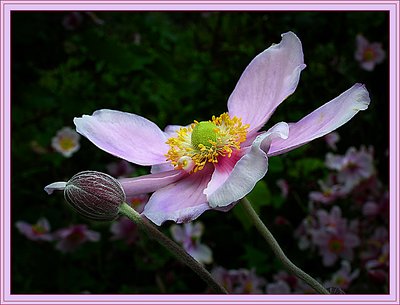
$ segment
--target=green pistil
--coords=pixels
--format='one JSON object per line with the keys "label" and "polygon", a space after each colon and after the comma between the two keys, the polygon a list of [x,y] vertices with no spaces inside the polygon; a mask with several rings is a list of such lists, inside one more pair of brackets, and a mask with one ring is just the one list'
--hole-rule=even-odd
{"label": "green pistil", "polygon": [[217,140],[217,134],[214,130],[218,127],[213,123],[208,121],[202,121],[197,124],[193,129],[191,136],[191,143],[195,148],[199,148],[200,143],[201,144],[208,148],[212,146],[211,142],[210,141],[215,143]]}

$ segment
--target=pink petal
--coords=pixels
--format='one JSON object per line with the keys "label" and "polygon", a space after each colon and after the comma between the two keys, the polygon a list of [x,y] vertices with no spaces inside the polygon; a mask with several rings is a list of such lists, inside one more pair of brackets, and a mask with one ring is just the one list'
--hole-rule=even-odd
{"label": "pink petal", "polygon": [[185,240],[186,236],[184,230],[181,226],[182,225],[175,225],[175,224],[170,227],[170,231],[173,239],[178,242],[182,242],[181,243]]}
{"label": "pink petal", "polygon": [[165,134],[166,132],[167,137],[170,137],[178,135],[176,133],[179,129],[183,127],[184,126],[178,125],[167,125],[164,130]]}
{"label": "pink petal", "polygon": [[89,230],[85,232],[85,233],[87,240],[95,242],[100,240],[101,236],[100,233],[93,231]]}
{"label": "pink petal", "polygon": [[365,49],[368,47],[369,43],[365,38],[363,35],[360,34],[356,36],[356,39],[357,49],[355,53],[355,59],[357,59],[359,61],[363,61],[364,53]]}
{"label": "pink petal", "polygon": [[238,161],[243,155],[243,153],[238,152],[233,152],[231,157],[229,158],[221,158],[218,163],[215,164],[215,169],[213,173],[212,177],[207,187],[204,192],[207,195],[214,193],[228,178],[230,175],[234,167]]}
{"label": "pink petal", "polygon": [[127,197],[129,197],[140,194],[152,193],[153,192],[170,184],[175,182],[180,179],[187,174],[183,171],[176,170],[172,170],[159,173],[146,175],[138,177],[132,178],[128,178],[118,179],[121,184]]}
{"label": "pink petal", "polygon": [[201,171],[190,175],[155,192],[150,198],[144,209],[143,214],[153,222],[158,225],[160,225],[167,220],[172,220],[178,223],[193,221],[205,211],[211,208],[207,203],[207,199],[203,192],[211,177],[211,171],[206,168]]}
{"label": "pink petal", "polygon": [[242,119],[244,124],[250,124],[249,133],[256,131],[262,127],[274,111],[283,100],[295,91],[298,83],[301,71],[305,68],[301,42],[293,32],[289,32],[282,35],[282,41],[278,44],[273,45],[254,58],[244,71],[228,101],[228,110],[231,117],[236,116]]}
{"label": "pink petal", "polygon": [[336,254],[329,252],[324,252],[323,255],[323,265],[326,266],[331,266],[335,263],[338,258]]}
{"label": "pink petal", "polygon": [[374,59],[376,63],[380,63],[384,60],[386,56],[386,52],[382,49],[382,45],[379,43],[372,43],[371,46],[374,50],[376,58]]}
{"label": "pink petal", "polygon": [[196,246],[188,250],[188,253],[196,260],[200,263],[209,264],[212,262],[212,253],[211,249],[207,246],[202,244],[197,244]]}
{"label": "pink petal", "polygon": [[361,67],[365,70],[368,71],[373,71],[375,67],[376,64],[375,61],[365,61],[361,63]]}
{"label": "pink petal", "polygon": [[275,138],[272,142],[270,149],[268,152],[268,156],[278,155],[291,150],[307,143],[310,141],[323,136],[338,128],[350,120],[358,111],[367,109],[370,101],[369,95],[364,85],[356,84],[355,85],[334,99],[320,107],[296,123],[290,124],[289,135],[288,139],[283,139]]}
{"label": "pink petal", "polygon": [[169,162],[168,163],[156,164],[152,166],[150,172],[153,174],[160,173],[162,172],[174,170],[174,169],[173,165]]}
{"label": "pink petal", "polygon": [[202,236],[204,229],[204,227],[202,223],[198,221],[198,222],[194,223],[196,224],[188,223],[191,225],[190,230],[190,235],[193,237],[200,238]]}
{"label": "pink petal", "polygon": [[65,189],[66,183],[67,182],[55,182],[46,186],[44,189],[49,195],[53,193],[53,191],[57,190],[58,191],[63,191]]}
{"label": "pink petal", "polygon": [[152,122],[138,115],[117,111],[104,109],[93,112],[93,115],[84,115],[80,118],[75,118],[74,121],[77,131],[86,137],[102,150],[131,162],[143,165],[150,165],[164,163],[166,158],[164,155],[168,150],[168,145],[165,143],[167,139],[166,135]]}
{"label": "pink petal", "polygon": [[207,196],[210,206],[214,208],[219,207],[224,207],[246,196],[254,187],[259,180],[265,176],[268,168],[268,161],[264,148],[269,146],[271,139],[277,136],[280,137],[287,137],[288,125],[282,122],[277,124],[268,131],[258,136],[253,143],[251,147],[246,153],[235,165],[229,174],[229,175],[215,171],[211,181],[204,192]]}

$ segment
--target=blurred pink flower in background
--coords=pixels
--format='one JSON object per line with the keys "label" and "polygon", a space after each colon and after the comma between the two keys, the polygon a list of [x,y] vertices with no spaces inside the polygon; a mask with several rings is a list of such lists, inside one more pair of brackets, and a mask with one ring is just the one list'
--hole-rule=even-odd
{"label": "blurred pink flower in background", "polygon": [[389,218],[389,194],[386,190],[383,194],[379,194],[370,199],[366,199],[368,200],[363,204],[362,208],[362,212],[364,216],[372,217],[376,218],[377,217],[381,217],[386,222]]}
{"label": "blurred pink flower in background", "polygon": [[324,286],[327,287],[335,287],[340,288],[344,290],[348,289],[351,284],[359,275],[359,270],[357,269],[352,272],[350,263],[345,260],[341,262],[341,267],[338,271],[334,273],[329,281],[325,282]]}
{"label": "blurred pink flower in background", "polygon": [[361,254],[361,258],[370,278],[374,280],[375,282],[380,283],[386,282],[388,278],[389,260],[389,241],[388,243],[389,234],[387,228],[381,226],[375,229],[372,234],[367,241],[366,245],[363,250]]}
{"label": "blurred pink flower in background", "polygon": [[170,227],[171,234],[174,240],[182,245],[185,250],[195,259],[200,263],[205,264],[209,264],[213,261],[211,249],[207,246],[200,243],[200,239],[202,235],[204,230],[204,225],[200,222],[196,222],[194,223],[188,223],[181,225],[175,225],[175,224]]}
{"label": "blurred pink flower in background", "polygon": [[24,221],[17,221],[15,225],[20,232],[20,233],[24,235],[29,239],[35,241],[52,241],[53,237],[51,233],[50,232],[50,225],[47,219],[45,218],[40,218],[37,222],[36,224],[30,224]]}
{"label": "blurred pink flower in background", "polygon": [[309,199],[314,202],[319,202],[325,204],[329,204],[336,200],[337,199],[342,197],[347,194],[346,189],[341,185],[335,183],[335,181],[334,176],[330,175],[327,180],[326,182],[320,180],[318,182],[321,188],[321,191],[313,191],[309,193]]}
{"label": "blurred pink flower in background", "polygon": [[128,161],[124,160],[117,160],[119,161],[112,162],[107,165],[106,168],[107,171],[111,176],[119,178],[126,177],[130,175],[134,172],[134,168]]}
{"label": "blurred pink flower in background", "polygon": [[214,267],[211,272],[211,274],[215,280],[223,286],[229,293],[246,294],[259,294],[263,293],[266,284],[266,280],[256,274],[254,269],[250,270],[244,269],[233,270],[235,269],[228,270],[222,267]]}
{"label": "blurred pink flower in background", "polygon": [[326,143],[331,149],[336,151],[337,149],[336,143],[340,140],[340,137],[338,132],[332,132],[328,134],[324,137],[324,139]]}
{"label": "blurred pink flower in background", "polygon": [[369,276],[379,281],[380,280],[383,282],[387,280],[389,265],[389,242],[386,240],[383,244],[379,251],[377,256],[373,259],[369,260],[365,263],[365,266],[368,272]]}
{"label": "blurred pink flower in background", "polygon": [[135,243],[138,238],[138,229],[136,224],[132,221],[126,217],[120,217],[119,219],[111,224],[110,230],[112,234],[111,240],[122,240],[127,244],[129,245]]}
{"label": "blurred pink flower in background", "polygon": [[263,290],[265,289],[266,281],[265,279],[261,277],[256,274],[255,269],[248,270],[246,269],[240,269],[238,270],[237,271],[237,278],[236,287],[235,287],[233,292],[235,293],[242,294],[260,294],[264,292]]}
{"label": "blurred pink flower in background", "polygon": [[375,216],[379,215],[380,210],[379,206],[376,202],[370,201],[366,201],[368,202],[364,203],[362,210],[364,216]]}
{"label": "blurred pink flower in background", "polygon": [[55,239],[58,241],[56,245],[56,249],[64,253],[72,252],[79,248],[83,244],[87,242],[96,242],[100,240],[100,233],[90,230],[88,230],[87,225],[77,224],[78,225],[73,225],[67,228],[64,228],[57,231],[54,234]]}
{"label": "blurred pink flower in background", "polygon": [[57,132],[56,136],[52,138],[52,142],[51,145],[53,149],[61,154],[65,157],[71,157],[73,153],[74,153],[79,150],[80,146],[80,136],[76,131],[69,127],[63,127],[62,129]]}
{"label": "blurred pink flower in background", "polygon": [[360,239],[356,233],[357,227],[357,222],[348,223],[346,219],[342,218],[340,209],[338,206],[334,206],[329,214],[324,210],[317,210],[318,227],[316,229],[312,229],[311,233],[312,237],[312,242],[319,247],[319,251],[322,256],[324,266],[331,266],[336,262],[339,257],[351,261],[353,258],[353,248],[358,247],[360,243]]}
{"label": "blurred pink flower in background", "polygon": [[281,270],[273,276],[273,282],[269,282],[266,286],[266,293],[271,294],[315,294],[315,290],[308,285],[303,281],[297,278],[296,276],[289,274],[285,271]]}
{"label": "blurred pink flower in background", "polygon": [[285,281],[281,280],[277,280],[277,281],[272,283],[268,283],[266,287],[266,292],[269,294],[290,294],[291,292],[290,286]]}
{"label": "blurred pink flower in background", "polygon": [[352,189],[363,180],[370,178],[375,172],[374,162],[373,157],[373,148],[371,147],[367,149],[362,146],[358,152],[355,147],[350,147],[346,152],[345,156],[330,154],[329,152],[326,156],[326,166],[330,169],[337,170],[337,178],[338,182],[343,184],[345,188],[349,191]]}
{"label": "blurred pink flower in background", "polygon": [[144,209],[145,205],[148,201],[150,196],[147,194],[136,194],[138,195],[133,195],[129,197],[127,197],[127,203],[139,213],[142,213]]}
{"label": "blurred pink flower in background", "polygon": [[377,42],[370,43],[363,35],[360,34],[356,36],[356,44],[355,59],[359,62],[361,67],[365,70],[370,71],[374,70],[376,64],[382,63],[385,58],[385,52],[382,48],[382,44]]}
{"label": "blurred pink flower in background", "polygon": [[279,188],[280,188],[281,192],[283,198],[287,198],[289,191],[289,186],[288,182],[284,179],[278,179],[276,183]]}
{"label": "blurred pink flower in background", "polygon": [[299,249],[304,250],[309,248],[313,246],[312,244],[311,235],[312,230],[316,228],[317,226],[317,221],[314,215],[309,215],[303,219],[301,223],[296,230],[295,229],[294,235],[298,240],[298,245]]}

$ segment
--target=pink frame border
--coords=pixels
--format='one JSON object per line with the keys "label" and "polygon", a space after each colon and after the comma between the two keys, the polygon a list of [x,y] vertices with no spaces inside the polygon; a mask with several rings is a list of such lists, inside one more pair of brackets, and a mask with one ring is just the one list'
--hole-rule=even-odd
{"label": "pink frame border", "polygon": [[[399,160],[399,86],[399,0],[384,1],[339,0],[333,1],[283,1],[240,0],[234,1],[223,0],[217,1],[138,1],[84,0],[80,1],[30,0],[0,0],[0,39],[1,43],[0,64],[0,135],[1,139],[0,164],[0,215],[1,219],[0,232],[0,304],[168,304],[261,304],[265,303],[284,304],[400,304],[399,289],[399,220]],[[127,10],[138,11],[178,11],[182,10],[199,11],[205,10],[224,11],[255,11],[259,10],[306,11],[388,11],[390,18],[390,44],[389,48],[390,72],[390,227],[390,293],[386,295],[331,295],[327,296],[317,295],[258,295],[252,296],[236,295],[72,295],[11,295],[10,278],[11,274],[10,265],[10,203],[10,165],[11,161],[10,150],[10,126],[11,122],[10,107],[11,100],[10,91],[10,20],[11,12],[21,10],[29,11],[50,10],[83,10],[94,11],[98,10],[119,11]]]}

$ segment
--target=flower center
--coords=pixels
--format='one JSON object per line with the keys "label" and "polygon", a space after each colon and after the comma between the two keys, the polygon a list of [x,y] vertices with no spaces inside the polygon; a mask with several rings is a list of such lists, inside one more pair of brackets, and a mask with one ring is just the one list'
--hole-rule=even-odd
{"label": "flower center", "polygon": [[37,224],[32,226],[32,231],[35,232],[33,233],[37,235],[41,235],[45,233],[46,233],[47,230],[42,226]]}
{"label": "flower center", "polygon": [[217,133],[218,129],[216,125],[214,123],[207,121],[197,123],[193,129],[191,136],[191,142],[192,146],[198,149],[202,147],[203,146],[210,148],[217,140]]}
{"label": "flower center", "polygon": [[226,157],[230,158],[234,150],[240,150],[240,144],[246,140],[248,124],[243,125],[241,119],[236,117],[230,118],[228,113],[224,113],[218,117],[213,116],[211,120],[199,122],[195,121],[188,127],[182,127],[177,132],[177,136],[169,138],[166,143],[171,147],[166,155],[167,159],[177,169],[182,169],[190,173],[199,171],[203,169],[207,163],[218,163],[218,159],[222,157]]}
{"label": "flower center", "polygon": [[337,254],[342,252],[344,245],[342,240],[338,238],[332,238],[329,242],[329,247],[330,251]]}
{"label": "flower center", "polygon": [[368,49],[364,51],[363,58],[366,61],[370,61],[374,60],[375,56],[375,52],[371,49]]}
{"label": "flower center", "polygon": [[74,140],[70,138],[66,137],[65,137],[61,139],[60,139],[59,143],[61,148],[64,150],[69,150],[75,147],[76,146]]}

